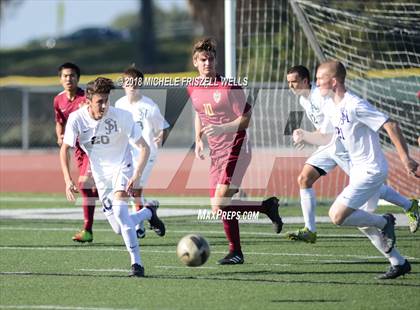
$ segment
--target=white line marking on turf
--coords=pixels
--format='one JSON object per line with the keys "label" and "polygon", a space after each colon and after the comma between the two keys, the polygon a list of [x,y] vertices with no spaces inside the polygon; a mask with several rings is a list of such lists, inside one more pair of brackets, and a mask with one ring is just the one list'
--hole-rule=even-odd
{"label": "white line marking on turf", "polygon": [[74,270],[79,271],[96,272],[127,272],[130,270],[126,269],[76,269]]}
{"label": "white line marking on turf", "polygon": [[51,305],[0,305],[1,310],[2,309],[48,309],[69,310],[135,310],[138,308],[113,308],[93,307],[88,307],[84,306],[78,307],[69,306]]}
{"label": "white line marking on turf", "polygon": [[164,265],[162,266],[153,266],[154,268],[171,269],[186,269],[190,270],[201,269],[217,269],[217,267],[200,266],[196,267],[178,266],[172,266]]}
{"label": "white line marking on turf", "polygon": [[[0,250],[42,251],[88,251],[105,252],[109,251],[122,252],[126,252],[126,249],[122,247],[120,248],[116,248],[110,247],[106,248],[84,247],[71,247],[67,248],[53,247],[31,247],[27,248],[23,247],[3,246],[0,246]],[[383,259],[383,256],[367,256],[361,255],[339,254],[328,254],[306,253],[280,253],[270,252],[272,253],[264,252],[244,252],[245,255],[253,255],[276,256],[286,256],[321,257],[346,257],[360,259]],[[145,253],[175,254],[175,250],[171,251],[167,250],[150,250],[142,248],[140,252]],[[225,254],[225,251],[212,251],[212,253],[221,254]],[[407,257],[407,259],[415,260],[419,259],[414,257]]]}
{"label": "white line marking on turf", "polygon": [[[68,227],[59,227],[61,228],[53,227],[49,228],[12,226],[0,226],[0,230],[21,231],[75,231],[79,229],[76,227],[72,228]],[[366,237],[361,233],[359,234],[318,234],[319,237],[354,237],[361,238],[365,239]],[[280,234],[278,235],[273,232],[241,232],[242,235],[248,235],[271,236],[284,236],[284,234]],[[208,234],[220,234],[225,235],[224,231],[222,229],[217,231],[211,230],[201,230],[197,232],[203,235]],[[194,230],[167,230],[166,233],[185,234],[190,234],[194,232]],[[101,232],[114,233],[111,228],[105,229],[97,228],[93,231],[97,232]]]}

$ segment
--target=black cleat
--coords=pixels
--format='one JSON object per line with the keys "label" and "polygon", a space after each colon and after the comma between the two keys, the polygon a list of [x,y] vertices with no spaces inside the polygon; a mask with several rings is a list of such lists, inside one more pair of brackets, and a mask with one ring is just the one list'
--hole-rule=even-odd
{"label": "black cleat", "polygon": [[146,234],[146,231],[144,227],[140,227],[140,228],[136,230],[136,234],[138,239],[142,239],[145,238]]}
{"label": "black cleat", "polygon": [[153,231],[154,230],[157,235],[162,237],[163,236],[165,235],[165,231],[166,231],[164,223],[161,221],[157,215],[156,209],[158,208],[158,205],[147,204],[146,207],[147,208],[152,212],[152,216],[150,220],[149,219],[150,227]]}
{"label": "black cleat", "polygon": [[383,215],[387,222],[383,229],[381,230],[384,241],[384,252],[387,254],[391,252],[394,247],[396,242],[395,227],[395,218],[392,214],[388,213]]}
{"label": "black cleat", "polygon": [[131,266],[131,270],[129,274],[129,277],[144,277],[144,268],[140,265],[138,264],[134,264]]}
{"label": "black cleat", "polygon": [[218,263],[218,264],[223,265],[228,265],[243,264],[244,262],[244,257],[242,252],[240,251],[236,251],[234,252],[229,252],[224,258],[219,260]]}
{"label": "black cleat", "polygon": [[406,274],[410,272],[411,270],[411,266],[407,259],[404,263],[405,264],[401,265],[391,266],[389,270],[384,274],[378,277],[378,279],[394,279],[398,277]]}
{"label": "black cleat", "polygon": [[265,208],[266,209],[265,213],[269,218],[272,222],[275,233],[279,234],[282,231],[283,223],[278,211],[279,205],[279,201],[277,197],[270,197],[262,202],[262,204]]}

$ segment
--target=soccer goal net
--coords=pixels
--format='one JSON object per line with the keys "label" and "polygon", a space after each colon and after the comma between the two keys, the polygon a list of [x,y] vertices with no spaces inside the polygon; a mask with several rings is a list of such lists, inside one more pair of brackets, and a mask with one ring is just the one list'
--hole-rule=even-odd
{"label": "soccer goal net", "polygon": [[[237,77],[247,77],[252,84],[248,89],[250,99],[254,104],[253,125],[249,131],[255,150],[266,150],[258,153],[262,162],[275,154],[276,158],[270,182],[276,193],[287,196],[297,196],[296,176],[305,159],[314,150],[299,151],[292,148],[290,132],[297,126],[312,129],[311,125],[303,114],[296,98],[290,95],[285,84],[287,68],[299,64],[307,66],[314,77],[316,67],[321,59],[335,59],[341,61],[348,70],[347,87],[354,92],[367,100],[399,122],[412,154],[418,160],[420,155],[417,140],[420,134],[420,100],[416,97],[420,88],[420,3],[416,1],[393,2],[373,1],[248,0],[237,0]],[[390,165],[388,183],[402,193],[411,196],[420,196],[419,181],[408,178],[385,132],[380,131],[380,136]],[[316,188],[321,197],[333,198],[343,187],[347,178],[338,168],[329,177],[323,178]]]}

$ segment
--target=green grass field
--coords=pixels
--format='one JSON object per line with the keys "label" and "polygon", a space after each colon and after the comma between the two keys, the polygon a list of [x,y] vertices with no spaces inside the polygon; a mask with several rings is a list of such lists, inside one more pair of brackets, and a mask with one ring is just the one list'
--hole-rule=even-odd
{"label": "green grass field", "polygon": [[[410,234],[407,227],[397,227],[397,244],[402,253],[410,258],[413,271],[409,275],[396,280],[381,281],[374,278],[388,269],[388,263],[356,229],[338,228],[330,224],[320,224],[318,230],[319,236],[316,245],[311,245],[291,242],[284,238],[284,231],[296,229],[302,225],[285,225],[282,233],[278,236],[271,232],[271,224],[243,224],[241,227],[245,264],[238,266],[217,266],[216,261],[226,254],[227,247],[221,224],[198,222],[194,216],[164,218],[167,228],[167,235],[160,239],[151,230],[141,242],[141,250],[147,278],[128,278],[129,259],[121,238],[113,233],[106,221],[97,221],[94,225],[94,242],[90,244],[76,244],[71,241],[71,236],[80,226],[80,221],[62,220],[24,220],[0,219],[0,308],[5,309],[336,309],[420,309],[420,245],[420,233]],[[191,268],[183,266],[175,255],[177,241],[184,235],[195,231],[206,237],[210,244],[212,252],[208,262],[203,267]],[[281,209],[282,216],[300,215],[299,207],[292,205]],[[2,198],[0,208],[30,208],[26,203],[8,203]],[[327,206],[320,206],[318,215],[327,214]],[[389,210],[397,211],[396,207],[385,207],[379,211]],[[44,202],[45,207],[51,207],[52,202]],[[42,207],[41,201],[32,207]]]}

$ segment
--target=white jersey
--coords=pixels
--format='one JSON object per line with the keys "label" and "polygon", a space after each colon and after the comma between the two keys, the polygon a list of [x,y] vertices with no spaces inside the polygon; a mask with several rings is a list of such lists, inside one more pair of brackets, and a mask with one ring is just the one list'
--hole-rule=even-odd
{"label": "white jersey", "polygon": [[96,181],[108,177],[120,169],[123,165],[127,165],[127,161],[131,162],[131,158],[129,155],[129,143],[130,139],[137,141],[141,138],[142,133],[140,127],[134,122],[130,113],[110,106],[106,114],[99,120],[94,120],[89,114],[87,105],[70,114],[66,127],[63,143],[75,147],[77,139],[81,147],[89,157],[92,173]]}
{"label": "white jersey", "polygon": [[116,101],[115,107],[125,110],[131,113],[133,120],[141,126],[143,134],[143,137],[150,148],[150,156],[153,157],[157,152],[157,144],[153,141],[157,133],[158,132],[169,127],[169,125],[161,114],[158,105],[151,99],[149,97],[143,96],[137,101],[133,103],[129,103],[127,96],[125,96]]}
{"label": "white jersey", "polygon": [[364,168],[365,170],[379,172],[387,171],[387,163],[379,141],[379,136],[377,132],[387,120],[388,116],[380,112],[365,100],[360,98],[347,90],[340,104],[335,104],[331,98],[326,100],[323,111],[325,115],[331,122],[335,129],[337,139],[349,154],[352,167]]}
{"label": "white jersey", "polygon": [[299,103],[305,111],[307,116],[316,129],[324,133],[329,132],[333,132],[333,127],[325,125],[329,123],[324,123],[324,115],[323,110],[324,98],[320,94],[319,88],[315,86],[312,86],[308,97],[300,96]]}

